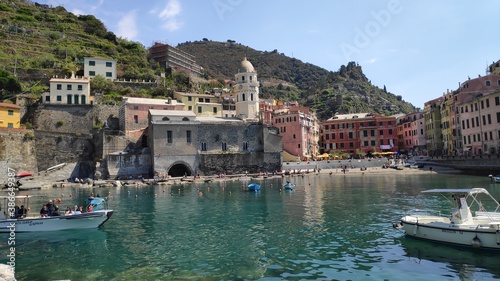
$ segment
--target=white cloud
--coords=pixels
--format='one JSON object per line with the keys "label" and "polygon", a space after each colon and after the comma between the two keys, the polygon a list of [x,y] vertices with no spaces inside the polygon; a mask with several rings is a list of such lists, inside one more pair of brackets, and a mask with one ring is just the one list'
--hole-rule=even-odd
{"label": "white cloud", "polygon": [[85,14],[84,11],[83,11],[79,9],[74,9],[73,8],[72,13],[77,16],[83,15]]}
{"label": "white cloud", "polygon": [[126,38],[129,40],[133,40],[137,35],[138,33],[137,29],[136,14],[136,10],[131,10],[133,11],[130,11],[121,18],[118,23],[118,28],[116,33],[119,37]]}
{"label": "white cloud", "polygon": [[365,63],[372,64],[378,61],[378,59],[376,58],[372,58],[366,61],[365,62]]}
{"label": "white cloud", "polygon": [[166,6],[159,14],[159,18],[163,20],[166,20],[174,18],[181,13],[181,6],[179,1],[177,0],[169,0],[169,1]]}
{"label": "white cloud", "polygon": [[[182,8],[180,2],[177,0],[169,0],[164,9],[162,10],[158,13],[158,17],[163,21],[162,28],[163,28],[169,31],[174,31],[180,28],[182,24],[177,18],[178,16],[181,12]],[[152,13],[156,12],[156,10],[151,10],[150,13]]]}

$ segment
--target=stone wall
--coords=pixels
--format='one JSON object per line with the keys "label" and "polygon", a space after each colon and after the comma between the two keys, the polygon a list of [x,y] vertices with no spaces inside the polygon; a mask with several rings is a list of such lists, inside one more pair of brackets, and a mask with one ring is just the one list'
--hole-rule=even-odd
{"label": "stone wall", "polygon": [[94,162],[96,155],[96,146],[92,135],[86,134],[76,134],[59,132],[55,132],[35,131],[36,157],[38,160],[38,170],[41,171],[53,166],[64,163],[77,163],[73,172],[67,177],[75,177],[82,178],[93,177],[94,171]]}
{"label": "stone wall", "polygon": [[281,157],[280,153],[273,153],[253,152],[251,153],[238,153],[216,154],[204,154],[200,155],[200,159],[199,168],[205,176],[222,174],[220,173],[232,174],[255,173],[277,171],[281,170],[281,163],[280,161]]}
{"label": "stone wall", "polygon": [[37,172],[37,161],[35,151],[35,141],[25,137],[33,134],[33,130],[15,129],[2,129],[0,131],[0,173],[1,183],[6,177],[5,173],[9,167],[18,171],[24,171]]}

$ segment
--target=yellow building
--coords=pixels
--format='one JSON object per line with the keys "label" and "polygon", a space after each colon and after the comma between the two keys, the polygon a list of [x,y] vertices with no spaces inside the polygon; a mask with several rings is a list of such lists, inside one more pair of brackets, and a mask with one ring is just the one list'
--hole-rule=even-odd
{"label": "yellow building", "polygon": [[20,128],[20,106],[14,104],[4,103],[0,103],[0,127],[7,128]]}
{"label": "yellow building", "polygon": [[195,112],[196,116],[213,117],[222,117],[222,105],[219,101],[219,98],[209,94],[186,93],[184,92],[174,92],[174,98],[184,104],[184,110]]}

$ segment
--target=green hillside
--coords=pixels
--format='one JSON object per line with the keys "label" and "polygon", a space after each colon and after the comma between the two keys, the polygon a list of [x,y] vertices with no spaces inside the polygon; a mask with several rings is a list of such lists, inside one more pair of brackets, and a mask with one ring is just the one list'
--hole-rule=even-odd
{"label": "green hillside", "polygon": [[276,50],[269,52],[256,50],[229,40],[225,42],[216,42],[203,39],[203,40],[178,44],[178,48],[194,55],[198,64],[204,68],[208,77],[227,79],[234,79],[234,74],[238,72],[238,68],[243,57],[247,57],[257,70],[262,86],[261,91],[264,97],[274,96],[276,98],[286,100],[298,100],[303,104],[312,108],[317,112],[319,118],[323,120],[330,117],[336,112],[340,113],[373,112],[388,115],[399,113],[409,113],[415,110],[414,106],[409,103],[403,101],[401,96],[397,96],[373,85],[363,73],[361,66],[354,62],[350,62],[347,66],[341,65],[338,71],[329,71],[317,66],[281,54]]}
{"label": "green hillside", "polygon": [[[92,89],[104,92],[110,101],[119,100],[122,95],[149,97],[165,97],[173,90],[202,92],[221,85],[217,82],[208,82],[224,79],[233,79],[244,56],[248,57],[258,72],[262,96],[266,98],[273,97],[284,101],[295,100],[316,110],[320,119],[330,118],[333,113],[366,112],[375,112],[387,115],[398,113],[408,113],[414,111],[413,106],[403,101],[401,97],[387,92],[372,85],[362,72],[361,66],[353,62],[340,67],[338,71],[329,71],[311,64],[281,54],[276,51],[268,52],[255,50],[232,41],[224,42],[213,42],[205,39],[200,41],[183,43],[177,47],[195,56],[197,61],[205,70],[204,79],[189,79],[184,73],[174,73],[163,80],[159,87],[150,84],[147,88],[136,85],[132,87],[122,83],[113,83],[97,79],[93,81]],[[119,79],[157,80],[162,70],[157,63],[147,60],[147,50],[142,44],[125,40],[108,31],[100,20],[90,15],[77,16],[68,12],[62,7],[51,7],[24,0],[9,0],[0,2],[0,66],[4,71],[0,72],[0,101],[21,93],[27,93],[38,96],[48,88],[48,80],[54,76],[69,76],[74,71],[78,76],[83,74],[83,57],[101,57],[112,58],[117,61],[117,75]]]}

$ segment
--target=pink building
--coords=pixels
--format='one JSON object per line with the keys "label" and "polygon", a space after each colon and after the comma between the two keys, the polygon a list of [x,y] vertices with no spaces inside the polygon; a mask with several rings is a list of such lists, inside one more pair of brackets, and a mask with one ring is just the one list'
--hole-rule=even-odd
{"label": "pink building", "polygon": [[165,110],[183,110],[184,104],[171,99],[152,99],[146,98],[124,97],[119,110],[120,131],[129,137],[133,140],[138,140],[144,131],[148,126],[148,114],[150,109]]}
{"label": "pink building", "polygon": [[318,121],[315,114],[308,108],[299,106],[295,101],[287,104],[273,106],[272,117],[272,122],[271,124],[279,129],[279,133],[282,137],[283,150],[292,155],[298,157],[303,160],[319,154],[319,148],[318,144],[319,138],[319,128]]}
{"label": "pink building", "polygon": [[409,154],[414,155],[418,155],[422,153],[425,149],[426,144],[425,129],[425,123],[424,114],[421,112],[417,112],[408,114],[398,119],[398,140],[399,148],[400,152]]}
{"label": "pink building", "polygon": [[470,79],[462,83],[460,87],[456,92],[456,99],[458,103],[457,112],[458,119],[460,123],[463,143],[463,153],[471,155],[494,154],[500,153],[500,132],[499,128],[500,122],[500,75],[491,74],[486,76]]}

